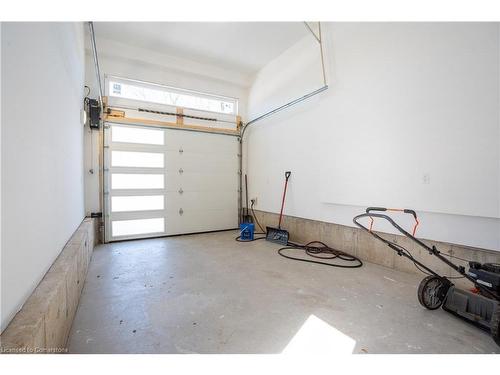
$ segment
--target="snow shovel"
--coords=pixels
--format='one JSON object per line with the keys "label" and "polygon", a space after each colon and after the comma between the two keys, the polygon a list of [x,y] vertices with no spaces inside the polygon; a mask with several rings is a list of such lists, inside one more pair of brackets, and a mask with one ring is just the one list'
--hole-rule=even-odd
{"label": "snow shovel", "polygon": [[289,234],[287,230],[281,229],[281,225],[286,194],[288,181],[292,172],[288,171],[285,174],[285,182],[283,195],[278,228],[266,227],[267,232],[266,235],[266,240],[272,242],[280,244],[285,246],[288,244]]}
{"label": "snow shovel", "polygon": [[246,201],[246,206],[245,213],[243,216],[243,223],[253,223],[253,217],[249,214],[248,195],[248,187],[247,176],[245,173],[245,183]]}

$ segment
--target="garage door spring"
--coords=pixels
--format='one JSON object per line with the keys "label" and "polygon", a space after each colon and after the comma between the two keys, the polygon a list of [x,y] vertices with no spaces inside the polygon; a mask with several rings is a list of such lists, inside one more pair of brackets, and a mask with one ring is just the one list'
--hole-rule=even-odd
{"label": "garage door spring", "polygon": [[214,118],[213,118],[197,116],[182,114],[181,113],[167,112],[160,111],[147,109],[142,108],[138,108],[139,113],[140,112],[145,112],[157,114],[166,115],[167,115],[190,118],[208,121],[212,121],[216,122],[221,120]]}

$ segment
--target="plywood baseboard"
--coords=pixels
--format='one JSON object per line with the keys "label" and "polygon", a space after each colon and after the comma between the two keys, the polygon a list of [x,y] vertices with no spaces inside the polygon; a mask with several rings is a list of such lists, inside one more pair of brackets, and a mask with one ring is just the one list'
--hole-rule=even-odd
{"label": "plywood baseboard", "polygon": [[0,337],[0,353],[64,353],[68,351],[66,345],[74,316],[76,312],[90,261],[97,237],[95,219],[86,218],[77,229],[49,270],[29,298],[4,331]]}

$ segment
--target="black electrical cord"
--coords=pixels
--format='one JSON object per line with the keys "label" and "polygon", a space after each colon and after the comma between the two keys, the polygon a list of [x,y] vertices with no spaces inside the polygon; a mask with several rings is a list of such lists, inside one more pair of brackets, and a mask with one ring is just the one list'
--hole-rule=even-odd
{"label": "black electrical cord", "polygon": [[[234,239],[238,242],[251,242],[264,239],[267,237],[263,236],[265,237],[254,237],[254,239],[249,240],[245,240],[241,239],[241,236],[239,236]],[[263,233],[253,233],[256,234],[265,234]]]}
{"label": "black electrical cord", "polygon": [[[278,249],[278,254],[283,257],[288,259],[330,266],[332,267],[347,268],[356,268],[360,267],[364,264],[359,258],[339,250],[332,248],[320,241],[312,241],[304,245],[297,244],[292,242],[288,242],[287,246]],[[288,250],[303,250],[307,256],[324,260],[330,260],[337,259],[345,262],[344,264],[327,262],[291,256],[283,253]],[[355,262],[355,264],[349,264],[349,262]]]}

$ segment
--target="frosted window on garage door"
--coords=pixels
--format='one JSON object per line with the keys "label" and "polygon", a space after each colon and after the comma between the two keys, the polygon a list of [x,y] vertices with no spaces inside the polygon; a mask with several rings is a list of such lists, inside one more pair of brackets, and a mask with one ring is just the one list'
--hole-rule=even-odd
{"label": "frosted window on garage door", "polygon": [[111,176],[111,185],[112,189],[164,189],[164,174],[121,174],[113,173]]}
{"label": "frosted window on garage door", "polygon": [[130,127],[116,126],[112,126],[112,142],[129,143],[143,144],[158,145],[164,145],[164,131],[162,130],[140,128]]}
{"label": "frosted window on garage door", "polygon": [[142,211],[159,210],[164,210],[164,195],[152,195],[150,196],[113,196],[111,200],[111,206],[112,212]]}
{"label": "frosted window on garage door", "polygon": [[128,220],[112,221],[112,237],[138,235],[156,233],[160,233],[164,232],[165,228],[165,218],[153,218],[151,219],[142,219]]}
{"label": "frosted window on garage door", "polygon": [[135,152],[126,151],[112,151],[112,167],[132,167],[155,168],[164,168],[164,154],[162,153]]}

